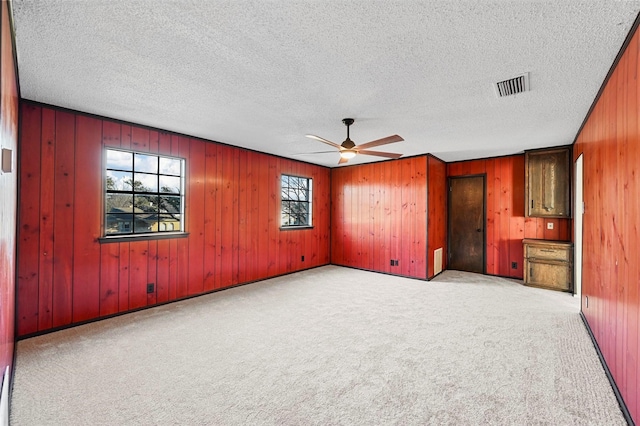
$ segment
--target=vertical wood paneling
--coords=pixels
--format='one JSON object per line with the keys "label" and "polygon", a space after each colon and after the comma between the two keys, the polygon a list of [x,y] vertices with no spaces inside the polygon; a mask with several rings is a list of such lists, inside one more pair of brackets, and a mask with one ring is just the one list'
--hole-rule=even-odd
{"label": "vertical wood paneling", "polygon": [[18,258],[18,274],[17,293],[18,335],[38,331],[38,321],[39,245],[40,182],[39,173],[40,168],[41,126],[42,109],[39,107],[23,105],[21,109],[22,119],[22,127],[20,135],[21,147],[21,159],[28,159],[28,161],[22,161],[20,167],[20,185],[21,191],[29,193],[30,197],[23,197],[18,207],[19,216],[18,243],[21,249]]}
{"label": "vertical wood paneling", "polygon": [[[174,300],[191,295],[325,264],[329,262],[330,170],[325,168],[169,133],[41,106],[25,101],[22,105],[21,139],[23,154],[20,159],[21,183],[18,282],[18,328],[20,336]],[[103,225],[103,150],[105,146],[177,156],[186,159],[186,238],[99,243]],[[279,178],[283,172],[313,178],[314,229],[281,231]],[[155,292],[147,293],[148,283],[155,283]]]}
{"label": "vertical wood paneling", "polygon": [[55,142],[55,112],[48,110],[42,111],[41,134],[42,145],[41,150],[41,162],[40,167],[41,171],[40,194],[40,240],[39,244],[40,248],[39,281],[38,285],[39,291],[39,297],[38,318],[39,322],[38,329],[46,329],[52,327],[53,269],[54,254],[53,250],[54,232],[54,193],[53,180],[49,178],[54,174]]}
{"label": "vertical wood paneling", "polygon": [[129,309],[137,309],[146,306],[147,300],[146,292],[148,267],[147,262],[149,245],[149,241],[136,241],[130,243],[129,248]]}
{"label": "vertical wood paneling", "polygon": [[250,168],[248,164],[248,157],[246,151],[239,151],[239,167],[238,178],[239,182],[238,191],[238,243],[237,254],[238,258],[237,277],[237,282],[246,282],[248,265],[247,260],[251,236],[248,233],[249,212],[247,206],[248,198],[250,194],[250,187],[247,183],[251,180],[250,173]]}
{"label": "vertical wood paneling", "polygon": [[257,279],[264,274],[269,275],[270,255],[269,235],[273,216],[270,212],[269,208],[270,202],[269,181],[269,157],[259,154],[254,154],[254,168],[257,166],[259,170],[253,183],[257,196],[254,200],[254,218],[259,218],[254,222],[258,225],[259,240],[256,255],[253,259],[257,259],[257,268],[252,279]]}
{"label": "vertical wood paneling", "polygon": [[130,255],[131,251],[130,247],[131,243],[127,242],[118,243],[119,249],[119,272],[118,303],[118,312],[124,312],[130,309],[129,303],[130,301],[129,295],[130,271]]}
{"label": "vertical wood paneling", "polygon": [[[54,249],[55,257],[54,261],[53,318],[53,326],[57,327],[70,324],[72,320],[72,300],[74,249],[74,225],[76,196],[75,191],[75,139],[76,127],[75,118],[71,113],[56,111],[56,141],[54,185],[55,197],[54,228]],[[25,190],[21,187],[21,197],[25,198]],[[28,161],[28,158],[20,157],[24,161]]]}
{"label": "vertical wood paneling", "polygon": [[486,268],[485,270],[487,274],[497,274],[499,259],[499,235],[500,229],[499,225],[500,213],[496,210],[496,206],[497,192],[495,184],[496,168],[495,159],[489,159],[484,162],[485,166],[485,172],[486,196],[485,200],[486,206],[486,224],[485,228],[486,242],[485,254],[486,258]]}
{"label": "vertical wood paneling", "polygon": [[[447,176],[463,176],[469,174],[486,174],[486,224],[485,228],[486,242],[486,274],[505,276],[523,279],[523,253],[522,238],[533,238],[566,241],[570,239],[569,219],[524,218],[524,154],[504,157],[449,163],[447,165]],[[554,229],[548,231],[546,223],[553,223]],[[511,267],[514,261],[517,268]]]}
{"label": "vertical wood paneling", "polygon": [[343,192],[341,185],[344,179],[344,175],[345,167],[331,170],[331,248],[330,252],[331,258],[331,262],[335,264],[343,264],[343,246],[340,244],[333,244],[333,242],[339,239],[342,240],[342,235],[344,224],[344,217]]}
{"label": "vertical wood paneling", "polygon": [[269,220],[269,248],[268,252],[269,260],[269,264],[267,270],[267,276],[274,276],[278,274],[279,244],[279,237],[280,233],[279,228],[281,222],[280,213],[280,192],[279,159],[275,157],[269,157],[268,162],[269,167],[268,174],[268,186],[269,200],[268,204]]}
{"label": "vertical wood paneling", "polygon": [[[447,225],[446,221],[447,215],[447,189],[446,164],[439,159],[429,156],[428,163],[428,231],[419,225],[419,231],[418,235],[422,235],[426,232],[428,236],[428,243],[426,248],[422,245],[421,250],[427,250],[428,276],[431,279],[434,275],[434,251],[439,248],[443,248],[443,270],[446,269],[447,251]],[[425,197],[422,193],[416,192],[421,197]]]}
{"label": "vertical wood paneling", "polygon": [[212,144],[205,144],[205,177],[204,200],[204,272],[203,291],[210,291],[215,289],[216,281],[216,248],[217,244],[216,239],[216,202],[217,188],[216,184],[217,158],[217,152],[216,145]]}
{"label": "vertical wood paneling", "polygon": [[[99,304],[101,317],[119,312],[119,275],[120,277],[119,265],[120,249],[119,244],[110,244],[99,247],[101,251],[100,274],[100,299]],[[119,123],[108,121],[103,122],[102,137],[102,144],[106,147],[121,148],[121,127]],[[102,222],[105,219],[101,218]]]}
{"label": "vertical wood paneling", "polygon": [[157,246],[157,266],[156,289],[156,303],[163,303],[169,301],[170,273],[170,265],[171,261],[170,254],[170,240],[159,240]]}
{"label": "vertical wood paneling", "polygon": [[76,119],[75,156],[75,170],[94,170],[94,173],[76,173],[75,180],[74,224],[73,229],[74,241],[73,264],[73,296],[72,317],[74,322],[79,322],[99,317],[99,289],[100,269],[95,266],[100,264],[100,246],[96,243],[101,234],[101,208],[87,209],[87,205],[102,206],[102,174],[97,172],[102,170],[102,160],[101,151],[96,151],[95,146],[100,147],[102,142],[102,122],[94,118],[78,115]]}
{"label": "vertical wood paneling", "polygon": [[640,352],[639,344],[640,322],[640,276],[638,268],[638,248],[640,208],[638,201],[640,190],[640,130],[638,126],[640,87],[638,83],[640,35],[636,32],[581,131],[574,147],[574,158],[583,153],[584,165],[583,194],[585,206],[583,221],[582,310],[592,330],[608,366],[634,421],[640,422],[640,394],[639,390]]}
{"label": "vertical wood paneling", "polygon": [[204,265],[205,261],[204,254],[205,208],[205,189],[206,157],[205,142],[199,140],[191,139],[188,140],[189,148],[189,175],[187,191],[189,195],[189,200],[187,212],[188,222],[198,226],[192,226],[188,240],[189,250],[188,277],[187,290],[189,295],[201,294],[204,290]]}
{"label": "vertical wood paneling", "polygon": [[[332,205],[331,244],[331,262],[336,264],[418,278],[427,279],[426,245],[427,237],[427,193],[426,156],[398,160],[337,168],[331,170]],[[390,266],[391,259],[400,261],[398,266]]]}
{"label": "vertical wood paneling", "polygon": [[99,303],[100,311],[100,316],[105,316],[117,313],[119,310],[118,302],[119,264],[120,249],[119,244],[109,244],[101,247],[100,276],[100,299]]}
{"label": "vertical wood paneling", "polygon": [[[185,297],[189,294],[188,290],[189,284],[189,272],[188,268],[189,264],[189,240],[182,238],[177,240],[177,264],[176,262],[177,276],[175,285],[176,291],[176,296],[179,298]],[[182,158],[187,162],[189,170],[185,177],[185,188],[189,188],[191,179],[190,147],[189,138],[185,136],[172,137],[172,153]],[[185,227],[187,232],[191,232],[193,224],[189,222],[191,215],[186,212]],[[192,230],[197,231],[198,227]],[[185,204],[187,202],[185,196]]]}

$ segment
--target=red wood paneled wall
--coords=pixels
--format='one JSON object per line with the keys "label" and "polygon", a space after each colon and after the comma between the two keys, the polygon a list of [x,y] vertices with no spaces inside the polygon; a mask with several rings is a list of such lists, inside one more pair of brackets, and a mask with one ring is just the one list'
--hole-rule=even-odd
{"label": "red wood paneled wall", "polygon": [[[20,336],[93,319],[329,263],[330,169],[184,136],[98,118],[30,103],[24,101],[21,105],[21,162],[18,287],[18,332]],[[188,238],[147,241],[100,243],[103,199],[102,164],[104,147],[120,147],[137,151],[168,154],[185,158],[187,162],[186,191],[186,227]],[[313,229],[280,231],[280,177],[282,173],[311,177],[313,181]],[[156,283],[156,292],[146,294],[147,283]]]}
{"label": "red wood paneled wall", "polygon": [[[523,279],[523,251],[522,242],[523,238],[532,238],[569,241],[570,237],[569,219],[524,218],[525,199],[524,189],[525,187],[524,154],[504,157],[447,163],[447,176],[459,176],[479,174],[486,174],[486,274]],[[547,229],[547,223],[553,223],[554,230]],[[511,262],[517,262],[517,269],[512,269]]]}
{"label": "red wood paneled wall", "polygon": [[434,249],[443,248],[442,262],[443,261],[442,270],[446,270],[447,255],[447,188],[446,163],[432,156],[428,156],[428,233],[427,255],[428,263],[428,278],[434,277]]}
{"label": "red wood paneled wall", "polygon": [[636,424],[640,422],[640,292],[639,246],[640,208],[640,85],[637,80],[640,70],[640,33],[636,32],[578,137],[574,149],[575,159],[583,153],[583,196],[585,207],[583,222],[582,309],[627,406]]}
{"label": "red wood paneled wall", "polygon": [[14,328],[15,284],[16,258],[15,247],[17,196],[17,178],[18,174],[17,165],[18,92],[12,43],[12,34],[8,10],[8,2],[3,0],[1,4],[0,41],[0,83],[1,87],[0,118],[0,148],[12,150],[13,164],[13,172],[9,173],[0,172],[0,389],[2,382],[2,377],[8,365],[11,369],[14,349]]}
{"label": "red wood paneled wall", "polygon": [[[411,277],[426,279],[427,275],[426,253],[427,229],[426,215],[427,201],[427,156],[422,156],[392,161],[386,161],[331,169],[332,200],[331,261],[334,264]],[[398,266],[391,266],[391,259],[398,260]]]}

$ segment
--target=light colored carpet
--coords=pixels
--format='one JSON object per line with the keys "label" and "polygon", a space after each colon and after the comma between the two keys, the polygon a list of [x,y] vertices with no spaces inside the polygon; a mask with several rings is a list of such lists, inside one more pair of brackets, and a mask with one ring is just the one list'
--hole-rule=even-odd
{"label": "light colored carpet", "polygon": [[519,281],[448,271],[430,283],[333,266],[327,266],[25,340],[18,343],[11,413],[12,425],[147,425],[156,424],[233,425],[546,424],[622,425],[626,424],[578,312],[578,301],[568,294],[525,287]]}

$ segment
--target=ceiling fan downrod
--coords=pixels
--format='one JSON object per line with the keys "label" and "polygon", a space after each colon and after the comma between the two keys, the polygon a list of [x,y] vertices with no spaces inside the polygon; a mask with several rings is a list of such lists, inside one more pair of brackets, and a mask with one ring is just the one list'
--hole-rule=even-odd
{"label": "ceiling fan downrod", "polygon": [[341,121],[347,126],[347,137],[343,143],[340,145],[345,149],[349,149],[349,150],[355,147],[355,143],[350,139],[350,125],[354,124],[354,119],[352,118],[345,118]]}

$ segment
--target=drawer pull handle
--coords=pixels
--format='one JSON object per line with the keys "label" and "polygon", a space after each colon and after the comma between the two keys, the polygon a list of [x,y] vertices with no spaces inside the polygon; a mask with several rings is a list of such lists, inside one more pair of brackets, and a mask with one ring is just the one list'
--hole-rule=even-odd
{"label": "drawer pull handle", "polygon": [[548,249],[542,249],[539,251],[547,253],[554,253],[555,251],[556,250]]}

